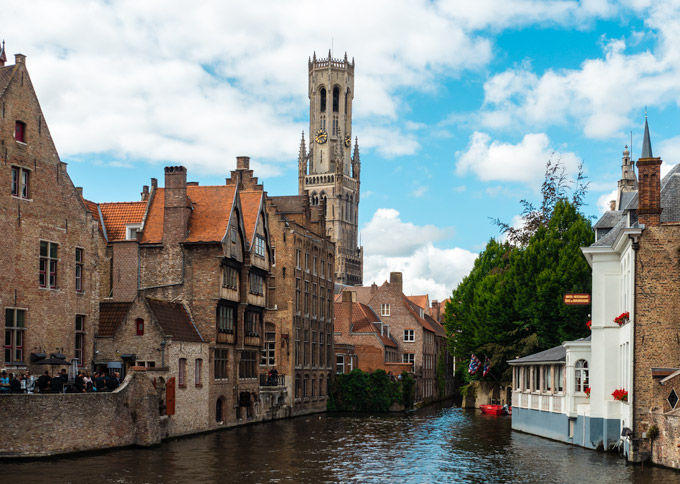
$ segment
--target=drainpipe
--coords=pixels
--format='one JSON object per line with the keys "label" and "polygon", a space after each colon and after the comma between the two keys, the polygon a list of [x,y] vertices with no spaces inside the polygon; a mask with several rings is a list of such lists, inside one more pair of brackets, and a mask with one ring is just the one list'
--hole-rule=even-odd
{"label": "drainpipe", "polygon": [[161,348],[161,367],[165,368],[165,359],[164,361],[165,354],[166,340],[164,335],[163,339],[160,344]]}

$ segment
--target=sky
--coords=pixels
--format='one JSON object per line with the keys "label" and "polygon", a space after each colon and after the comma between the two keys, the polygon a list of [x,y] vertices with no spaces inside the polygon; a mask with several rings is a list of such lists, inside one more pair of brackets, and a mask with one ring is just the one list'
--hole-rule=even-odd
{"label": "sky", "polygon": [[309,1],[204,1],[190,4],[178,1],[31,1],[3,1],[0,17],[0,37],[5,39],[9,65],[15,53],[23,53],[53,139],[75,185],[84,187],[84,197],[97,202],[139,200],[142,188],[153,177],[163,184],[163,166],[186,165],[189,180],[205,185],[223,184],[239,155],[251,156],[251,167],[271,196],[297,193],[297,156],[302,131],[309,141],[308,59],[313,55],[353,58],[356,63],[352,134],[358,137],[361,159],[360,239],[364,249],[364,284],[385,282],[391,271],[403,271],[405,294],[429,294],[431,299],[445,299],[468,272],[488,241],[500,235],[491,218],[518,225],[522,199],[538,202],[546,162],[559,160],[572,176],[581,162],[590,183],[585,214],[598,218],[614,196],[624,145],[631,145],[632,158],[639,158],[646,111],[654,155],[663,158],[662,174],[680,159],[680,1],[534,0],[393,0],[329,2]]}

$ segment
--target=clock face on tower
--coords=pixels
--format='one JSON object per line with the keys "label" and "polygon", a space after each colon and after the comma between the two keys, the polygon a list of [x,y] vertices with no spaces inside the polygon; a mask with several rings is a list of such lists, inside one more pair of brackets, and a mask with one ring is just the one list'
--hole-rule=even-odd
{"label": "clock face on tower", "polygon": [[348,134],[345,136],[344,143],[346,147],[350,147],[351,145],[351,136],[352,135]]}
{"label": "clock face on tower", "polygon": [[327,137],[328,137],[327,133],[324,129],[320,129],[316,132],[315,139],[318,144],[323,144],[327,141]]}

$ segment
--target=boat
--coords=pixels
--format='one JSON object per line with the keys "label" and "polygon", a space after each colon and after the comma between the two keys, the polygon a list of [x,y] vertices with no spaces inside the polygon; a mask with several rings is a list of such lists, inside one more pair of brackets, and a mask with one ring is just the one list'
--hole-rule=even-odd
{"label": "boat", "polygon": [[497,416],[511,415],[512,411],[510,406],[505,406],[493,404],[487,405],[481,405],[479,409],[483,412],[481,413]]}

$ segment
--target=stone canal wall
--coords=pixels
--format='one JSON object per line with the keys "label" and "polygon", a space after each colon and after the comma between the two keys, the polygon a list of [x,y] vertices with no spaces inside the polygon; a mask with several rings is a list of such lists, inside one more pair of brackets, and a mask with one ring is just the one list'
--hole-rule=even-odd
{"label": "stone canal wall", "polygon": [[57,394],[18,394],[0,395],[0,422],[4,423],[0,436],[0,458],[17,457],[34,457],[86,451],[133,445],[148,446],[161,443],[157,393],[146,375],[134,371],[129,373],[121,387],[112,393]]}

